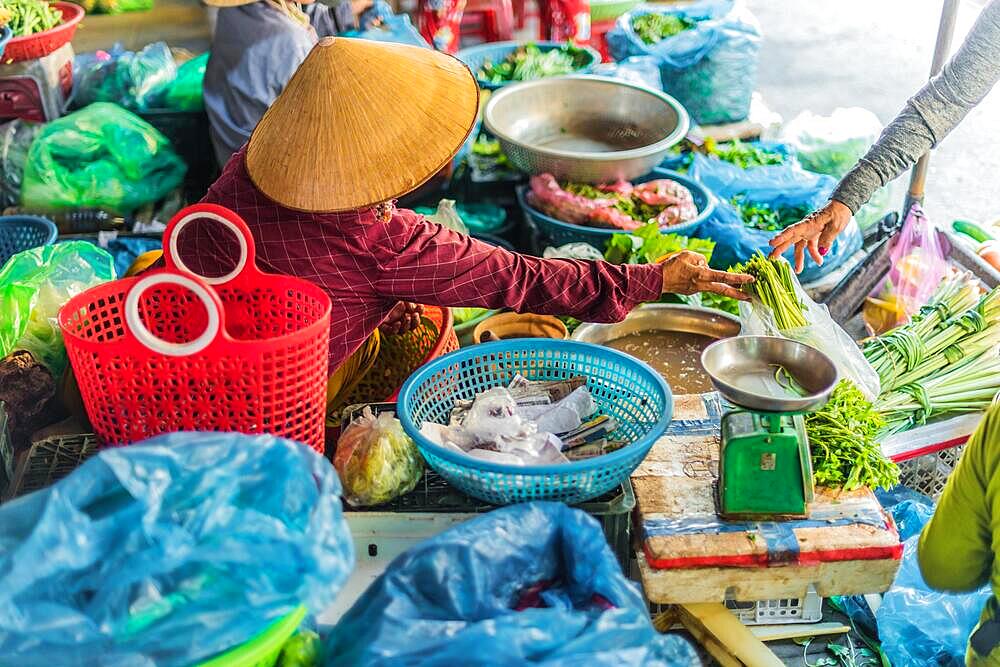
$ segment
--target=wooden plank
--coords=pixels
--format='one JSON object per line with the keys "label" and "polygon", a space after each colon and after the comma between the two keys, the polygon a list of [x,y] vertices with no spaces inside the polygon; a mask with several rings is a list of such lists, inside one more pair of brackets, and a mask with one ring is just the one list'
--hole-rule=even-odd
{"label": "wooden plank", "polygon": [[850,632],[850,627],[836,622],[820,622],[822,623],[749,626],[750,632],[762,642],[777,641],[799,638],[838,635]]}
{"label": "wooden plank", "polygon": [[680,621],[684,626],[709,652],[721,665],[745,665],[749,667],[783,667],[783,663],[732,614],[724,605],[716,603],[697,603],[678,607]]}
{"label": "wooden plank", "polygon": [[709,601],[722,603],[728,597],[742,601],[756,601],[780,599],[797,599],[805,597],[809,584],[813,585],[820,596],[867,594],[888,590],[899,566],[899,561],[891,559],[864,561],[823,562],[813,564],[763,568],[699,568],[654,570],[640,552],[637,556],[637,564],[644,590],[649,601],[656,604],[683,604]]}

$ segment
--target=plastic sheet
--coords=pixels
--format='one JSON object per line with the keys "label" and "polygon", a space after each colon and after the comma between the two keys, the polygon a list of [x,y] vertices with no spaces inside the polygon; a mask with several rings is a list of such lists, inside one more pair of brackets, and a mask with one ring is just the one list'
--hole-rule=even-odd
{"label": "plastic sheet", "polygon": [[5,208],[17,205],[21,199],[21,190],[24,171],[32,143],[43,125],[19,119],[16,119],[0,126],[0,207]]}
{"label": "plastic sheet", "polygon": [[330,603],[354,565],[354,549],[339,501],[340,484],[333,469],[323,457],[302,445],[270,436],[249,436],[232,433],[180,433],[155,438],[143,444],[102,451],[56,485],[0,506],[0,652],[4,661],[24,667],[80,664],[161,666],[191,665],[249,640],[276,619],[304,604],[310,610],[322,610]]}
{"label": "plastic sheet", "polygon": [[83,109],[46,124],[32,143],[25,168],[21,194],[24,207],[35,210],[54,210],[70,208],[99,209],[126,214],[143,205],[160,199],[181,184],[187,167],[161,133],[131,112],[111,103],[95,103]]}
{"label": "plastic sheet", "polygon": [[184,111],[199,111],[204,108],[203,91],[203,83],[208,61],[210,54],[206,52],[186,62],[177,68],[176,76],[163,97],[163,103],[166,108]]}
{"label": "plastic sheet", "polygon": [[[632,56],[653,56],[659,64],[663,90],[678,99],[698,124],[713,124],[741,121],[747,117],[756,81],[760,33],[757,21],[741,3],[733,0],[705,0],[681,7],[660,7],[644,6],[622,15],[607,36],[609,49],[615,60],[620,61]],[[645,43],[636,33],[632,25],[633,18],[647,13],[659,13],[680,15],[698,22],[694,27],[652,45]]]}
{"label": "plastic sheet", "polygon": [[875,333],[881,333],[909,321],[910,317],[926,304],[940,285],[943,278],[950,269],[950,264],[935,227],[924,215],[919,206],[914,205],[908,213],[901,231],[895,239],[890,253],[891,269],[871,294],[873,301],[866,305],[864,311],[866,322]]}
{"label": "plastic sheet", "polygon": [[365,412],[345,429],[338,440],[334,461],[335,466],[344,486],[344,497],[352,506],[359,507],[383,504],[412,490],[423,476],[424,462],[414,443],[403,431],[399,421],[392,414],[384,413],[374,416],[369,408],[365,408]]}
{"label": "plastic sheet", "polygon": [[825,305],[814,303],[793,275],[797,300],[803,305],[803,310],[808,326],[794,329],[779,329],[770,309],[757,302],[740,302],[741,335],[759,335],[780,336],[813,346],[828,356],[837,367],[840,378],[851,380],[870,402],[880,393],[880,383],[878,375],[865,358],[857,344],[843,328],[832,319]]}
{"label": "plastic sheet", "polygon": [[[701,183],[720,199],[713,216],[704,222],[695,233],[695,237],[712,239],[716,244],[710,264],[715,268],[724,269],[746,260],[758,251],[770,253],[769,242],[776,232],[748,228],[734,207],[728,203],[732,197],[745,194],[749,201],[777,207],[788,206],[805,206],[814,210],[826,202],[836,182],[832,177],[802,170],[795,162],[778,165],[742,169],[732,164],[702,155],[693,155],[688,175]],[[862,246],[863,238],[857,223],[852,221],[833,243],[821,266],[817,265],[807,253],[803,271],[799,277],[805,283],[817,280],[840,266]],[[784,256],[791,261],[795,256],[791,248]]]}
{"label": "plastic sheet", "polygon": [[121,44],[116,44],[109,52],[103,51],[78,56],[74,63],[74,91],[69,103],[72,108],[83,108],[95,102],[112,102],[131,110],[142,111],[162,106],[164,96],[178,76],[178,69],[168,46],[165,42],[156,42],[148,45],[139,52],[126,51]]}
{"label": "plastic sheet", "polygon": [[988,585],[976,592],[965,594],[952,594],[931,590],[924,581],[920,571],[917,555],[918,535],[906,540],[901,565],[891,589],[884,596],[876,615],[879,636],[882,642],[882,648],[894,667],[924,667],[928,665],[946,665],[958,667],[964,665],[967,642],[980,617],[984,605],[994,595]]}
{"label": "plastic sheet", "polygon": [[0,359],[15,350],[27,350],[57,378],[61,376],[67,362],[65,349],[58,319],[59,310],[70,298],[93,286],[116,278],[112,258],[108,253],[87,242],[73,241],[35,248],[19,253],[11,258],[0,272]]}
{"label": "plastic sheet", "polygon": [[[162,240],[157,238],[126,236],[116,236],[112,231],[106,238],[100,234],[96,236],[78,240],[90,242],[108,252],[113,259],[115,276],[123,277],[138,257],[150,251],[162,249]],[[57,241],[57,243],[75,242],[74,241]]]}
{"label": "plastic sheet", "polygon": [[462,524],[416,546],[394,560],[335,627],[326,641],[328,667],[363,665],[370,667],[417,663],[425,667],[463,665],[629,666],[676,667],[701,664],[690,645],[680,637],[659,634],[653,629],[642,596],[621,571],[598,523],[585,513],[562,504],[533,502],[500,509]]}

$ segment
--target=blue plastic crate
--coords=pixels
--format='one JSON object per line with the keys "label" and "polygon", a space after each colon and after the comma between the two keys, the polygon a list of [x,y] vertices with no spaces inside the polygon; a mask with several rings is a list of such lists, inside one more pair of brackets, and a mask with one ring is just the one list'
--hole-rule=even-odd
{"label": "blue plastic crate", "polygon": [[58,234],[58,229],[53,222],[45,218],[34,216],[20,215],[16,216],[0,216],[0,268],[14,255],[30,248],[53,244]]}
{"label": "blue plastic crate", "polygon": [[[455,56],[467,65],[476,77],[480,87],[485,90],[495,90],[516,82],[492,83],[478,78],[478,72],[487,61],[494,63],[504,60],[511,53],[520,47],[532,43],[539,47],[542,53],[563,47],[565,43],[561,42],[541,41],[509,41],[483,44],[460,50]],[[577,46],[589,54],[590,62],[575,70],[574,74],[585,74],[590,72],[595,66],[601,62],[601,57],[599,52],[589,47]]]}
{"label": "blue plastic crate", "polygon": [[[517,198],[527,223],[535,228],[545,244],[555,246],[576,242],[588,243],[602,252],[613,234],[622,233],[622,230],[596,228],[560,221],[539,211],[528,204],[527,195],[530,191],[529,184],[517,188]],[[664,178],[679,182],[690,190],[699,214],[693,221],[669,227],[668,232],[686,236],[692,236],[704,221],[714,213],[716,206],[716,198],[705,186],[677,172],[664,169],[657,169],[647,175],[631,181],[636,184]]]}
{"label": "blue plastic crate", "polygon": [[[616,350],[580,342],[533,339],[520,339],[474,346],[446,355],[423,366],[404,383],[399,396],[397,414],[405,431],[414,440],[429,466],[448,482],[466,494],[495,505],[536,500],[554,500],[573,504],[593,499],[619,486],[642,461],[655,441],[663,434],[672,417],[673,404],[671,390],[663,378],[647,365]],[[612,416],[619,426],[610,438],[630,443],[607,455],[561,465],[539,466],[513,466],[478,460],[435,444],[420,434],[419,427],[424,421],[447,423],[456,399],[473,399],[478,393],[497,386],[506,386],[517,373],[531,380],[560,380],[583,375],[601,414]]]}

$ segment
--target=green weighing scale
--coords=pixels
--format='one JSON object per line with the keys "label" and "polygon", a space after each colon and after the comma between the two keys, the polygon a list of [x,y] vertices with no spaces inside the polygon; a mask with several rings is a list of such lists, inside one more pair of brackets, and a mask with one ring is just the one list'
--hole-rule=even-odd
{"label": "green weighing scale", "polygon": [[800,518],[807,516],[814,494],[810,452],[803,415],[823,407],[838,381],[837,369],[828,357],[813,347],[786,338],[763,336],[739,336],[712,343],[702,354],[702,364],[720,395],[732,406],[722,415],[718,489],[719,516],[728,519]]}

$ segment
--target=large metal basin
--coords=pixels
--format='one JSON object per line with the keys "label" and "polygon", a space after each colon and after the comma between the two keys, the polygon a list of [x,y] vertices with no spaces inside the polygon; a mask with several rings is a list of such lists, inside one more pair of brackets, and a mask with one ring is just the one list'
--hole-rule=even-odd
{"label": "large metal basin", "polygon": [[508,86],[493,94],[484,109],[483,121],[486,129],[500,141],[503,151],[517,168],[530,174],[550,173],[560,180],[595,183],[629,180],[645,175],[662,162],[670,148],[684,137],[689,127],[689,119],[684,107],[672,97],[646,87],[615,79],[591,76],[568,76],[526,82]]}
{"label": "large metal basin", "polygon": [[657,330],[702,334],[713,338],[722,339],[738,335],[741,329],[740,321],[731,315],[714,309],[674,304],[648,304],[635,309],[623,322],[612,324],[583,324],[570,337],[574,340],[598,344],[604,344],[631,334]]}

